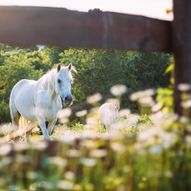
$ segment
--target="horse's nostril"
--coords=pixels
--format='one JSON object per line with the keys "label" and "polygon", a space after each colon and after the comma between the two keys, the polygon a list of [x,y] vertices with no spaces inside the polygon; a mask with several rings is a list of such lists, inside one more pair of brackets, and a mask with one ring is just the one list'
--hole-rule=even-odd
{"label": "horse's nostril", "polygon": [[72,96],[66,96],[65,98],[65,102],[68,103],[72,102],[73,99]]}

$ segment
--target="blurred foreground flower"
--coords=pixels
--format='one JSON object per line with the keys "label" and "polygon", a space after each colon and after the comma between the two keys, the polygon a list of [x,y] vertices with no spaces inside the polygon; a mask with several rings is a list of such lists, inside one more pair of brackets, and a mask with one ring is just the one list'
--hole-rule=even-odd
{"label": "blurred foreground flower", "polygon": [[95,117],[88,117],[86,120],[86,124],[91,127],[94,127],[97,123],[97,121]]}
{"label": "blurred foreground flower", "polygon": [[112,150],[116,151],[114,152],[123,153],[125,151],[125,147],[122,143],[118,142],[112,142],[111,145]]}
{"label": "blurred foreground flower", "polygon": [[58,112],[57,116],[59,119],[71,117],[70,116],[72,112],[71,109],[67,108],[65,109],[63,109]]}
{"label": "blurred foreground flower", "polygon": [[65,172],[65,178],[72,181],[73,180],[75,179],[75,175],[72,171],[69,171]]}
{"label": "blurred foreground flower", "polygon": [[67,163],[67,161],[61,157],[56,156],[54,157],[49,157],[48,160],[49,158],[49,163],[52,164],[56,165],[62,168],[63,167],[65,167]]}
{"label": "blurred foreground flower", "polygon": [[102,99],[102,95],[99,93],[95,93],[97,94],[92,95],[88,97],[87,96],[87,101],[88,103],[93,105],[97,103]]}
{"label": "blurred foreground flower", "polygon": [[69,157],[73,158],[77,158],[81,156],[81,152],[75,149],[71,149],[67,151],[66,155]]}
{"label": "blurred foreground flower", "polygon": [[63,123],[63,124],[68,122],[70,120],[68,118],[71,116],[72,112],[73,111],[69,108],[65,108],[67,109],[63,109],[58,112],[57,116],[61,123]]}
{"label": "blurred foreground flower", "polygon": [[76,116],[78,117],[82,117],[86,115],[87,115],[87,110],[84,110],[76,112]]}
{"label": "blurred foreground flower", "polygon": [[73,190],[74,184],[73,182],[66,180],[60,180],[58,183],[57,188],[58,188],[62,190]]}
{"label": "blurred foreground flower", "polygon": [[157,103],[152,106],[152,111],[153,113],[158,112],[162,109],[163,105],[161,103]]}
{"label": "blurred foreground flower", "polygon": [[191,100],[186,100],[188,101],[183,101],[181,104],[181,105],[184,109],[188,109],[191,108]]}
{"label": "blurred foreground flower", "polygon": [[11,123],[7,124],[1,124],[0,129],[0,134],[5,135],[6,135],[14,131],[15,129],[16,131],[16,126],[15,128],[12,124],[11,126]]}
{"label": "blurred foreground flower", "polygon": [[5,145],[0,146],[0,156],[8,155],[9,152],[10,154],[11,149],[11,145],[7,144],[3,144]]}
{"label": "blurred foreground flower", "polygon": [[154,99],[153,101],[152,97],[142,97],[144,98],[140,98],[138,101],[141,106],[148,106],[152,107],[154,104]]}
{"label": "blurred foreground flower", "polygon": [[96,165],[96,160],[92,158],[83,158],[82,157],[81,162],[84,166],[92,167]]}
{"label": "blurred foreground flower", "polygon": [[78,138],[79,135],[73,131],[69,130],[66,130],[62,131],[62,133],[59,138],[59,140],[65,143],[65,144],[72,145],[74,142],[76,138]]}
{"label": "blurred foreground flower", "polygon": [[18,142],[13,145],[14,151],[23,151],[27,149],[28,147],[29,149],[29,144],[26,142]]}
{"label": "blurred foreground flower", "polygon": [[42,151],[46,149],[48,145],[47,142],[43,141],[38,141],[34,142],[31,146],[32,148],[37,150]]}
{"label": "blurred foreground flower", "polygon": [[183,83],[178,85],[178,90],[183,92],[188,91],[191,89],[191,86],[189,84],[185,84]]}
{"label": "blurred foreground flower", "polygon": [[127,88],[125,85],[122,85],[118,84],[120,85],[116,85],[112,87],[111,87],[110,91],[112,95],[117,96],[115,97],[122,96],[125,92],[126,94]]}
{"label": "blurred foreground flower", "polygon": [[102,149],[95,149],[90,152],[90,156],[94,158],[101,158],[106,156],[107,155],[107,151]]}
{"label": "blurred foreground flower", "polygon": [[139,133],[137,138],[138,142],[141,142],[146,144],[145,145],[149,145],[162,144],[164,148],[169,148],[176,140],[176,135],[173,133],[167,132],[161,128],[159,127],[152,127],[144,130]]}
{"label": "blurred foreground flower", "polygon": [[130,97],[131,101],[138,101],[140,99],[144,97],[149,97],[154,95],[155,94],[155,90],[151,89],[147,89],[149,90],[139,91],[138,91],[132,94],[131,95]]}
{"label": "blurred foreground flower", "polygon": [[127,118],[131,112],[129,109],[123,109],[119,111],[119,118]]}

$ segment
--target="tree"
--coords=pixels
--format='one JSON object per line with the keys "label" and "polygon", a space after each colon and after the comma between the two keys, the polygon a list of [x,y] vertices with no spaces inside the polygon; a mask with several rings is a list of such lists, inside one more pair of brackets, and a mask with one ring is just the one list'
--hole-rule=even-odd
{"label": "tree", "polygon": [[0,65],[0,100],[1,98],[0,107],[0,122],[6,121],[10,120],[9,113],[9,107],[8,105],[10,92],[14,85],[21,79],[35,79],[39,78],[42,74],[42,70],[35,70],[35,66],[33,64],[29,58],[28,60],[28,55],[25,50],[17,49],[5,53],[3,65]]}

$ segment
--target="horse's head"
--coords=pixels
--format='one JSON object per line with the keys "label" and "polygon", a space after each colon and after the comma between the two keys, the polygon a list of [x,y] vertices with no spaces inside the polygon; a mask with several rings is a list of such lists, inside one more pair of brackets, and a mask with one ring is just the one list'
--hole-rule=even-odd
{"label": "horse's head", "polygon": [[72,65],[73,64],[69,64],[69,65],[65,67],[61,67],[60,63],[57,67],[57,74],[55,80],[55,91],[61,96],[62,100],[64,100],[67,105],[71,104],[73,100],[73,97],[71,91],[71,87],[73,79],[72,77],[72,73],[73,69],[75,71]]}

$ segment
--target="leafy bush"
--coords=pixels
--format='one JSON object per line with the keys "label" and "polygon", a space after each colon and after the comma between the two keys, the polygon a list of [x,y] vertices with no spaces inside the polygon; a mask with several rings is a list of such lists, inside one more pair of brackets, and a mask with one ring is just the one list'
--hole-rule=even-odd
{"label": "leafy bush", "polygon": [[[154,88],[167,86],[169,82],[169,75],[165,74],[165,70],[169,63],[170,56],[166,54],[149,53],[125,52],[113,50],[80,50],[70,49],[66,50],[60,54],[60,61],[65,64],[74,63],[78,72],[79,73],[75,76],[74,89],[73,89],[76,100],[76,104],[80,103],[85,101],[86,97],[97,92],[101,93],[106,98],[112,95],[109,94],[110,87],[116,84],[123,84],[127,86],[129,93],[151,87]],[[125,95],[122,100],[122,107],[126,107],[130,105],[132,109],[132,105],[126,98],[127,96]]]}
{"label": "leafy bush", "polygon": [[16,83],[21,79],[36,79],[42,74],[42,70],[35,70],[35,68],[33,64],[32,64],[25,51],[19,50],[14,52],[9,52],[4,55],[4,61],[3,65],[0,66],[0,96],[1,100],[0,105],[1,109],[0,112],[0,122],[9,121],[10,121],[9,114],[9,108],[8,103],[9,97],[11,90]]}

